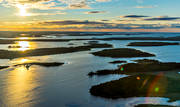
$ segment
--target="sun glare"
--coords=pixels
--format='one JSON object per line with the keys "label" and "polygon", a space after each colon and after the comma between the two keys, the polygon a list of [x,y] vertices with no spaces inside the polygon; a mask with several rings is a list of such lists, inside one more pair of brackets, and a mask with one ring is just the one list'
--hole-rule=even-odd
{"label": "sun glare", "polygon": [[31,16],[31,14],[29,13],[27,13],[27,7],[24,5],[17,5],[17,7],[19,10],[19,15],[22,16]]}
{"label": "sun glare", "polygon": [[19,41],[18,44],[21,48],[19,48],[19,50],[24,51],[29,49],[30,45],[28,41]]}
{"label": "sun glare", "polygon": [[22,63],[27,62],[29,60],[24,58],[19,61]]}
{"label": "sun glare", "polygon": [[29,42],[25,41],[21,41],[19,42],[19,46],[21,46],[23,48],[28,48],[30,46]]}
{"label": "sun glare", "polygon": [[15,39],[22,39],[20,40],[27,39],[32,39],[29,37],[18,37]]}

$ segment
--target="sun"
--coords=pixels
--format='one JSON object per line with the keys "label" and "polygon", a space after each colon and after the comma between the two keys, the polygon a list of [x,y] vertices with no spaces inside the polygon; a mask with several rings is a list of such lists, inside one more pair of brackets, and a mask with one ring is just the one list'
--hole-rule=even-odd
{"label": "sun", "polygon": [[19,16],[31,16],[31,14],[29,13],[27,13],[27,7],[24,5],[22,5],[18,4],[17,7],[19,10]]}

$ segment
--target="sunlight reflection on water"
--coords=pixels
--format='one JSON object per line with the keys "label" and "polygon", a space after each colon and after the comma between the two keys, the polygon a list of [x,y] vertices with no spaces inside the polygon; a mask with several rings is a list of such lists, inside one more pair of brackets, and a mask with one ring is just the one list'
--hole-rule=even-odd
{"label": "sunlight reflection on water", "polygon": [[26,51],[27,50],[36,48],[36,45],[28,41],[18,41],[17,44],[18,47],[19,45],[19,48],[14,48],[17,50],[22,51]]}
{"label": "sunlight reflection on water", "polygon": [[29,37],[18,37],[20,38],[16,38],[21,40],[23,41],[16,41],[15,44],[7,46],[11,49],[9,50],[21,51],[25,51],[31,49],[37,48],[36,43],[34,42],[25,41],[27,38],[27,40],[32,38]]}
{"label": "sunlight reflection on water", "polygon": [[7,96],[6,98],[5,96],[6,102],[9,106],[18,105],[22,105],[28,107],[32,106],[31,105],[31,100],[36,98],[37,91],[33,91],[33,89],[37,87],[39,85],[36,80],[35,78],[37,77],[36,73],[33,70],[33,69],[27,71],[27,69],[23,66],[15,68],[13,71],[8,72],[8,74],[5,93]]}

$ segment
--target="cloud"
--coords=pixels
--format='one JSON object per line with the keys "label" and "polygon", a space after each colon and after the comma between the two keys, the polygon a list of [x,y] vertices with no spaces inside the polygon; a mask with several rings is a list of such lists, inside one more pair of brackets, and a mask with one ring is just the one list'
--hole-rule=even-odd
{"label": "cloud", "polygon": [[108,2],[112,0],[110,0],[95,0],[98,2]]}
{"label": "cloud", "polygon": [[106,22],[106,21],[110,21],[108,20],[100,20]]}
{"label": "cloud", "polygon": [[90,5],[91,4],[98,2],[108,2],[112,0],[58,0],[61,2],[65,4],[67,4],[70,9],[81,9],[79,8],[90,9],[91,8]]}
{"label": "cloud", "polygon": [[125,16],[119,16],[122,18],[141,18],[148,17],[150,16],[140,15],[127,15]]}
{"label": "cloud", "polygon": [[[111,23],[107,23],[106,21],[102,22],[96,21],[90,21],[86,20],[88,21],[71,20],[67,20],[65,21],[50,21],[40,22],[39,25],[46,26],[55,26],[59,28],[67,29],[71,28],[72,30],[72,28],[77,29],[75,28],[86,29],[124,29],[128,30],[135,29],[156,29],[171,28],[171,25],[163,24],[131,24],[133,23],[127,24]],[[173,25],[174,28],[180,25]]]}
{"label": "cloud", "polygon": [[137,6],[134,8],[154,8],[159,6]]}
{"label": "cloud", "polygon": [[55,13],[29,13],[29,16],[45,16],[52,15],[56,15],[67,14],[62,12],[57,12]]}
{"label": "cloud", "polygon": [[160,17],[148,18],[143,20],[152,21],[169,21],[176,20],[180,19],[180,17],[174,17],[162,16],[158,16]]}
{"label": "cloud", "polygon": [[97,14],[102,13],[106,13],[106,11],[88,11],[90,12],[85,12],[85,14]]}
{"label": "cloud", "polygon": [[72,20],[67,20],[65,21],[48,21],[40,23],[40,24],[51,25],[95,25],[106,24],[102,22],[91,21],[85,20],[87,21]]}
{"label": "cloud", "polygon": [[58,4],[55,2],[50,1],[52,0],[5,0],[0,4],[6,7],[14,7],[19,8],[20,6],[25,8],[26,9],[35,9],[44,10],[53,9],[62,10],[65,8],[63,7],[59,7],[55,6]]}
{"label": "cloud", "polygon": [[153,24],[106,24],[108,25],[104,24],[106,25],[102,27],[98,27],[98,28],[111,29],[130,29],[128,30],[133,29],[160,29],[165,28],[168,26]]}
{"label": "cloud", "polygon": [[174,28],[180,28],[180,24],[173,24],[169,27]]}
{"label": "cloud", "polygon": [[91,1],[87,0],[59,0],[60,2],[67,5],[69,7],[67,8],[73,9],[77,9],[81,8],[88,9],[90,8],[89,4],[93,1],[89,0]]}
{"label": "cloud", "polygon": [[124,22],[132,21],[136,21],[138,20],[132,19],[127,19],[129,20],[125,19],[127,20],[121,19],[119,20],[115,20],[118,21],[126,21]]}
{"label": "cloud", "polygon": [[44,10],[51,9],[62,9],[60,10],[65,9],[88,9],[92,8],[89,6],[94,3],[101,2],[107,2],[111,0],[2,0],[4,1],[0,4],[3,4],[5,6],[9,6],[7,7],[12,6],[17,7],[17,5],[22,5],[27,8],[28,8],[32,9],[31,8]]}
{"label": "cloud", "polygon": [[162,16],[153,17],[149,16],[141,15],[127,15],[123,16],[120,16],[120,18],[125,18],[121,20],[118,21],[132,21],[130,20],[126,20],[126,18],[130,19],[134,19],[138,20],[138,19],[142,21],[171,21],[180,19],[180,17],[176,17]]}
{"label": "cloud", "polygon": [[[37,16],[44,15],[42,16],[48,15],[52,15],[65,14],[61,12],[59,13],[28,13],[28,10],[34,9],[43,10],[56,10],[79,9],[91,9],[91,4],[93,4],[99,2],[107,2],[111,0],[0,0],[1,5],[7,7],[14,7],[20,10],[18,11],[21,12],[23,9],[25,12],[27,11],[26,15],[24,12],[23,14],[25,14],[24,16]],[[90,11],[92,12],[87,12],[87,14],[99,13],[103,13],[106,11]],[[21,16],[23,15],[21,13],[18,14]]]}
{"label": "cloud", "polygon": [[4,29],[28,29],[39,30],[37,29],[46,30],[64,30],[71,31],[71,30],[75,31],[82,30],[86,31],[90,31],[94,29],[97,31],[100,30],[108,31],[123,30],[134,30],[147,31],[154,30],[171,29],[178,29],[180,28],[180,24],[176,23],[178,24],[139,24],[141,23],[137,24],[131,23],[127,24],[117,23],[116,22],[114,23],[107,21],[109,22],[96,21],[92,21],[84,20],[86,21],[78,20],[63,20],[65,21],[59,20],[53,20],[51,21],[35,21],[27,23],[21,22],[15,24],[8,22],[8,24],[1,24],[0,27]]}

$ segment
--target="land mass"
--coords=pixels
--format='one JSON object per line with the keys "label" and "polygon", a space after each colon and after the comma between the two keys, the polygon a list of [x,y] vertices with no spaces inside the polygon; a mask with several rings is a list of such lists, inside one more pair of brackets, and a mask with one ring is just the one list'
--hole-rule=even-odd
{"label": "land mass", "polygon": [[150,104],[149,104],[141,104],[134,107],[177,107],[175,106],[162,105]]}
{"label": "land mass", "polygon": [[93,44],[85,46],[71,47],[62,47],[52,48],[48,48],[32,49],[24,51],[14,51],[4,50],[0,50],[0,59],[12,59],[20,57],[36,56],[50,55],[59,54],[69,53],[83,51],[87,51],[92,49],[93,48],[109,48],[113,47],[112,45],[108,44]]}
{"label": "land mass", "polygon": [[127,63],[127,61],[116,60],[116,61],[109,62],[109,63],[114,64]]}
{"label": "land mass", "polygon": [[8,66],[0,66],[0,70],[3,69],[10,67]]}
{"label": "land mass", "polygon": [[180,45],[179,43],[175,43],[163,42],[132,42],[127,45],[128,46],[161,46],[174,45]]}
{"label": "land mass", "polygon": [[119,58],[123,58],[138,57],[152,57],[156,55],[149,53],[134,49],[130,48],[116,48],[114,49],[105,49],[101,51],[91,53],[96,56],[106,57]]}
{"label": "land mass", "polygon": [[136,60],[134,61],[138,63],[131,63],[120,65],[117,69],[107,70],[99,70],[95,72],[90,72],[88,75],[90,76],[97,75],[101,75],[118,74],[131,74],[144,73],[155,72],[159,72],[164,71],[162,72],[169,71],[180,69],[180,63],[172,62],[161,62],[157,60],[144,59],[142,60]]}
{"label": "land mass", "polygon": [[159,73],[155,75],[151,74],[139,74],[122,78],[118,80],[116,80],[101,84],[97,85],[91,87],[90,92],[92,95],[97,96],[108,98],[117,99],[115,98],[120,98],[139,97],[163,97],[170,98],[170,102],[171,101],[179,100],[180,98],[179,94],[180,86],[176,84],[180,82],[179,76],[180,77],[178,74],[174,74],[179,78],[174,78],[166,76],[164,73]]}
{"label": "land mass", "polygon": [[54,31],[25,31],[21,32],[17,31],[19,32],[13,31],[0,31],[0,37],[8,38],[19,37],[42,37],[50,35],[62,37],[60,36],[97,36],[112,35],[138,35],[151,34],[153,33],[145,32],[70,32]]}
{"label": "land mass", "polygon": [[73,39],[0,39],[0,43],[6,40],[6,42],[12,43],[16,41],[31,41],[46,42],[62,42],[75,41],[80,40],[78,41],[85,40],[102,40],[106,41],[115,40],[144,40],[142,41],[147,40],[151,40],[166,41],[180,41],[180,36],[176,36],[178,37],[119,37],[103,38],[89,38]]}
{"label": "land mass", "polygon": [[37,65],[45,67],[49,67],[60,66],[64,64],[65,63],[57,62],[31,62],[29,63],[25,63],[14,65],[17,66],[23,65],[26,66]]}

